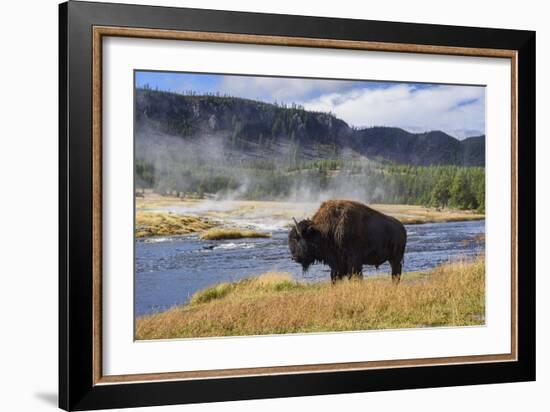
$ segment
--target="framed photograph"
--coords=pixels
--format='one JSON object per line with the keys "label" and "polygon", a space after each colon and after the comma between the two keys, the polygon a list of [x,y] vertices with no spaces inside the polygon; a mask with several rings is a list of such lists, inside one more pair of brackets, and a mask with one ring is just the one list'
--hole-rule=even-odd
{"label": "framed photograph", "polygon": [[60,356],[59,397],[61,409],[79,410],[525,381],[535,380],[535,32],[525,31],[81,2],[60,4],[60,276]]}

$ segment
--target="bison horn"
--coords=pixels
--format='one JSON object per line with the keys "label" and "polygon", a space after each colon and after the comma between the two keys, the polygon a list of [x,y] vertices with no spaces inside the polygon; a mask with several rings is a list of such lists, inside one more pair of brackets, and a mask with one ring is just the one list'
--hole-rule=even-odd
{"label": "bison horn", "polygon": [[294,222],[295,227],[298,234],[301,235],[300,228],[299,230],[298,223],[294,217],[292,217],[292,218]]}

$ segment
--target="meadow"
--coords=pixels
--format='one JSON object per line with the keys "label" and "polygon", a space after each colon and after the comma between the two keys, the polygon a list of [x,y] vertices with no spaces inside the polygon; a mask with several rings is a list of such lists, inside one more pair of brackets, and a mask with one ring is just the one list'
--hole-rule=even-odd
{"label": "meadow", "polygon": [[[204,198],[200,199],[157,194],[148,190],[140,192],[140,197],[136,197],[136,238],[163,236],[197,234],[205,240],[212,240],[263,237],[269,236],[269,231],[251,230],[246,224],[269,221],[279,226],[291,225],[292,217],[303,218],[313,215],[319,206],[319,202],[298,202],[255,200],[220,200]],[[404,224],[436,223],[475,220],[484,219],[484,214],[475,211],[414,205],[388,204],[368,204],[373,208],[385,214],[395,217]]]}
{"label": "meadow", "polygon": [[390,277],[386,275],[340,281],[334,286],[330,282],[306,283],[297,281],[288,274],[271,272],[233,282],[222,283],[209,287],[194,294],[188,304],[174,307],[166,311],[137,318],[135,333],[137,339],[153,339],[302,333],[455,326],[483,325],[485,321],[485,263],[482,257],[469,260],[460,260],[439,266],[429,271],[404,273],[399,286],[392,285]]}

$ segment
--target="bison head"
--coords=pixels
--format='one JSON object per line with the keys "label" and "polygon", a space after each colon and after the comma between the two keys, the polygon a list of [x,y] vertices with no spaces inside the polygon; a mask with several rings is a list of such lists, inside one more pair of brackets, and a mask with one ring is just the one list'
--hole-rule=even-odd
{"label": "bison head", "polygon": [[299,224],[293,217],[294,224],[289,233],[289,237],[288,241],[291,254],[294,261],[301,264],[305,273],[311,264],[318,260],[318,253],[320,241],[320,233],[315,228],[312,222],[308,219],[300,221]]}

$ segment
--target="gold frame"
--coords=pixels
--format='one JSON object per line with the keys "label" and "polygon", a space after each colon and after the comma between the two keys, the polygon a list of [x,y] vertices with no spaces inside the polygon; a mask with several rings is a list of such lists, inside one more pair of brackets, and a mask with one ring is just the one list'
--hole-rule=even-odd
{"label": "gold frame", "polygon": [[[93,190],[93,253],[92,271],[93,281],[93,385],[153,381],[182,380],[208,378],[231,377],[301,373],[344,371],[388,368],[516,361],[518,352],[517,331],[517,255],[518,244],[517,221],[517,161],[517,52],[513,50],[472,48],[342,40],[204,32],[98,26],[93,26],[93,54],[92,85],[93,93],[92,168]],[[300,47],[307,47],[447,55],[507,58],[511,60],[511,142],[512,146],[511,165],[512,192],[511,293],[511,354],[502,354],[392,360],[325,364],[191,371],[103,376],[102,371],[102,166],[102,41],[104,36],[213,42]]]}

